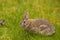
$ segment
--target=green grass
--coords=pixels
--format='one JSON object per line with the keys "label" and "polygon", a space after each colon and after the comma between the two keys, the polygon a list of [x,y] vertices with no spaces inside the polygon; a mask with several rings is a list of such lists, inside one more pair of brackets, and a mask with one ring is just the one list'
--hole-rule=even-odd
{"label": "green grass", "polygon": [[[0,20],[3,19],[6,21],[6,26],[1,26],[0,24],[0,40],[60,40],[60,0],[0,0]],[[56,32],[55,35],[46,37],[44,36],[43,36],[36,34],[30,33],[23,30],[24,29],[19,26],[20,19],[21,21],[24,14],[24,11],[28,11],[29,12],[30,18],[40,18],[45,19],[52,23],[55,27],[56,28]]]}

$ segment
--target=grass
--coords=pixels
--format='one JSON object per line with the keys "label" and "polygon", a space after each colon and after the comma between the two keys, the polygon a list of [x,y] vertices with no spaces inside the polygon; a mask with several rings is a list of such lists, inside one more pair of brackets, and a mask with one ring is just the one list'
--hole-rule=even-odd
{"label": "grass", "polygon": [[[4,19],[6,22],[6,26],[1,26],[0,24],[0,40],[60,40],[60,17],[59,19],[60,15],[60,0],[0,0],[0,19]],[[23,30],[19,25],[20,19],[21,21],[24,14],[24,11],[28,11],[30,15],[30,18],[40,18],[45,19],[52,23],[55,27],[56,28],[56,32],[55,35],[46,37],[44,36],[43,36],[36,34],[30,33]]]}

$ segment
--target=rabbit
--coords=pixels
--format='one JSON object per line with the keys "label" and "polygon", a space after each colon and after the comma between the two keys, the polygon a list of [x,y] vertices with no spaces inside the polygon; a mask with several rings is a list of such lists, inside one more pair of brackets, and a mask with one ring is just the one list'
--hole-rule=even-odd
{"label": "rabbit", "polygon": [[41,19],[37,18],[39,19],[30,19],[29,16],[28,12],[25,12],[24,15],[23,19],[20,21],[20,25],[26,30],[32,31],[36,33],[38,33],[42,35],[48,35],[46,36],[53,35],[55,32],[55,27],[50,23],[46,20]]}

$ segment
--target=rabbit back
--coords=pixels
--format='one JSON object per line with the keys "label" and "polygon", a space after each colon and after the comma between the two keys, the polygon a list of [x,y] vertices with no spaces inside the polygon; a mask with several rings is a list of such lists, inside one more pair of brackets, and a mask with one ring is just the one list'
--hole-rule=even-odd
{"label": "rabbit back", "polygon": [[[50,23],[49,22],[41,19],[34,19],[34,20],[31,20],[31,19],[28,20],[30,21],[30,25],[29,26],[30,27],[30,30],[40,33],[40,34],[52,35],[53,33],[55,33],[55,29],[54,26]],[[41,28],[41,26],[43,27]],[[46,26],[46,27],[45,27]],[[42,29],[42,30],[41,30]]]}

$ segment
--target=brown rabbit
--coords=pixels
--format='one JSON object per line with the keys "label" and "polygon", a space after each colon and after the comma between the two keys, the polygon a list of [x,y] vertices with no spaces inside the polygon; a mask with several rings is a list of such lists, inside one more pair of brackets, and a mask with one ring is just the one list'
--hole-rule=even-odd
{"label": "brown rabbit", "polygon": [[23,20],[20,22],[20,24],[24,29],[35,32],[36,33],[40,33],[42,35],[48,35],[46,36],[51,35],[55,33],[55,28],[52,24],[47,21],[40,19],[29,19],[29,16],[27,12],[24,14]]}

